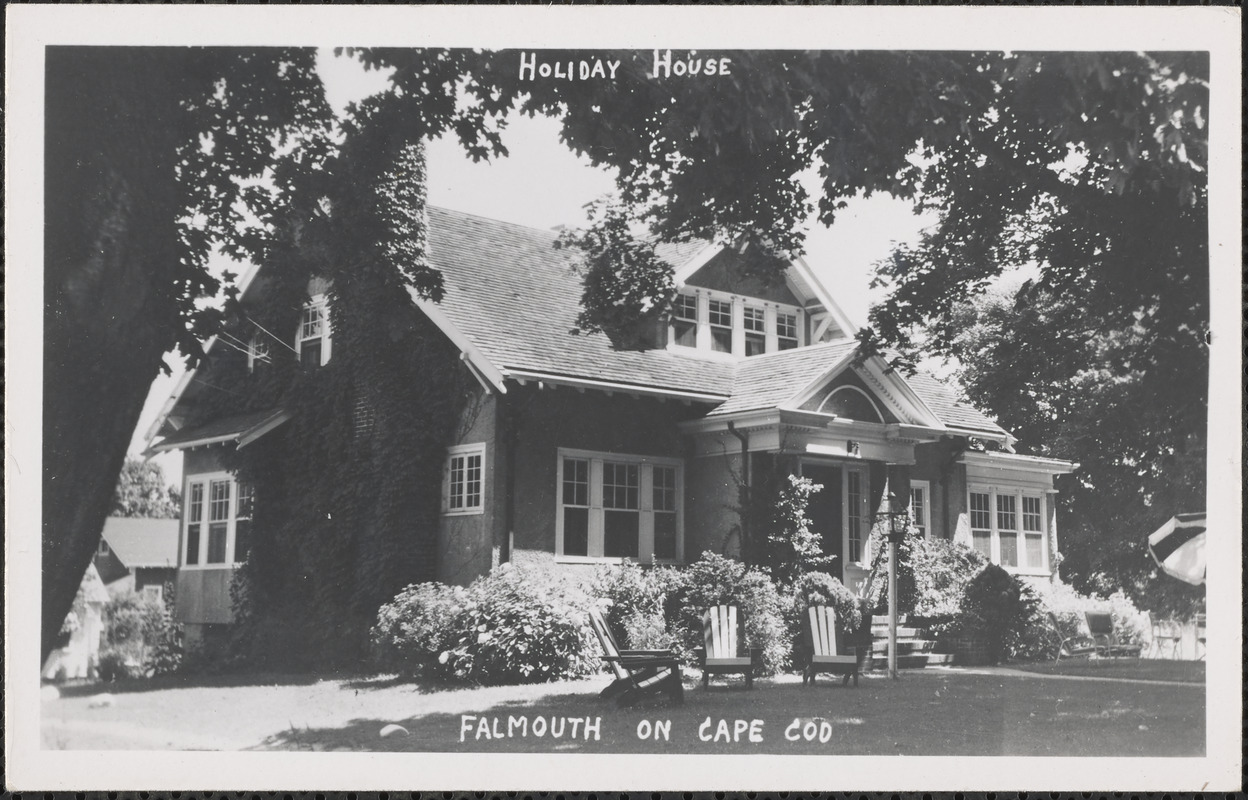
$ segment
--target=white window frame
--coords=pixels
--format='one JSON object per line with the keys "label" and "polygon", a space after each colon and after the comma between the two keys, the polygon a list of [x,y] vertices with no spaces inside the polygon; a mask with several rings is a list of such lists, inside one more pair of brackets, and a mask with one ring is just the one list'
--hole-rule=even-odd
{"label": "white window frame", "polygon": [[254,372],[255,368],[258,363],[271,363],[269,345],[267,340],[263,338],[261,334],[257,331],[250,339],[248,343],[247,357],[248,369],[249,373]]}
{"label": "white window frame", "polygon": [[[610,564],[636,563],[679,564],[684,563],[684,461],[678,458],[613,453],[564,448],[558,448],[555,495],[556,529],[555,560],[559,563],[587,563]],[[603,466],[605,462],[639,465],[639,505],[638,558],[603,556],[605,521],[603,498]],[[564,555],[564,516],[563,487],[565,458],[589,461],[588,484],[589,496],[587,556]],[[676,558],[652,558],[654,546],[654,493],[653,470],[656,465],[675,469],[676,531]]]}
{"label": "white window frame", "polygon": [[[779,339],[777,335],[777,322],[781,313],[794,315],[796,322],[796,339],[798,348],[805,345],[804,310],[797,306],[776,303],[698,287],[685,287],[678,292],[679,296],[694,298],[697,319],[680,318],[694,323],[695,345],[676,344],[675,314],[669,315],[668,326],[667,347],[682,353],[692,353],[713,358],[746,358],[744,318],[746,307],[763,311],[764,354],[779,352]],[[712,326],[710,322],[710,301],[730,304],[730,326]],[[728,352],[713,349],[712,327],[730,331],[731,347]]]}
{"label": "white window frame", "polygon": [[[295,335],[295,350],[298,361],[302,364],[302,347],[304,342],[316,339],[321,340],[320,366],[327,364],[331,360],[332,348],[332,333],[327,299],[324,294],[318,294],[311,297],[309,301],[302,307]],[[304,315],[308,310],[319,309],[321,316],[321,332],[319,336],[304,336],[303,332],[304,322]]]}
{"label": "white window frame", "polygon": [[[969,523],[971,511],[970,494],[985,494],[989,496],[990,550],[989,560],[1011,573],[1027,575],[1051,575],[1048,537],[1048,493],[1045,489],[993,484],[973,483],[967,487],[967,510]],[[998,496],[1014,497],[1015,532],[1017,537],[1018,566],[1001,565],[1001,553]],[[1026,531],[1023,519],[1024,498],[1039,499],[1040,531]],[[1027,555],[1026,538],[1029,533],[1034,537],[1038,534],[1041,542],[1041,565],[1030,564]],[[972,531],[985,529],[972,527]]]}
{"label": "white window frame", "polygon": [[[917,528],[921,528],[923,538],[928,539],[933,538],[931,519],[931,490],[929,481],[912,479],[910,483],[910,501],[909,506],[911,521]],[[915,511],[914,492],[917,490],[922,492],[922,500],[918,507],[924,523],[920,526],[917,521]]]}
{"label": "white window frame", "polygon": [[[870,499],[870,473],[866,467],[850,463],[841,463],[842,551],[846,564],[867,568],[871,563],[870,542],[871,526]],[[849,493],[850,473],[859,475],[860,496],[858,509],[860,528],[860,551],[858,560],[850,557],[850,527],[851,513]]]}
{"label": "white window frame", "polygon": [[[453,446],[448,448],[444,471],[442,502],[443,515],[448,516],[456,516],[479,515],[484,513],[486,486],[486,444],[482,442]],[[467,498],[467,478],[468,460],[474,457],[479,458],[480,484],[476,503],[471,505],[466,504],[458,508],[451,507],[453,485],[452,480],[454,462],[458,459],[463,459],[465,463],[464,479],[460,482],[464,485],[463,497]]]}
{"label": "white window frame", "polygon": [[[238,519],[239,483],[231,473],[220,471],[187,476],[184,508],[181,521],[182,529],[179,558],[180,568],[189,570],[212,569],[233,569],[243,562],[235,561],[236,526]],[[209,549],[209,529],[213,521],[211,517],[211,489],[213,482],[229,481],[229,496],[226,525],[225,559],[221,562],[207,563]],[[187,561],[189,542],[192,488],[197,484],[202,486],[202,501],[198,547],[198,563],[191,564]]]}
{"label": "white window frame", "polygon": [[879,424],[886,424],[886,420],[877,402],[866,392],[856,386],[850,385],[843,385],[835,388],[826,396],[816,410],[820,413],[829,413],[827,409],[833,398],[838,394],[842,392],[848,392],[856,393],[865,398],[877,416],[876,420],[856,420],[858,421]]}

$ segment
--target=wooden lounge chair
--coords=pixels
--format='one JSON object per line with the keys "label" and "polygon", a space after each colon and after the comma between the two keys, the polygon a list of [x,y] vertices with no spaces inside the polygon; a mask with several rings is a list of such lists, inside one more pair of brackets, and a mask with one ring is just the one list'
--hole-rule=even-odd
{"label": "wooden lounge chair", "polygon": [[842,685],[847,685],[852,676],[854,687],[858,686],[860,660],[857,647],[839,647],[835,610],[826,606],[811,606],[808,610],[804,636],[806,662],[803,672],[803,685],[814,684],[816,673],[825,672],[843,676]]}
{"label": "wooden lounge chair", "polygon": [[707,688],[711,674],[744,674],[747,689],[753,688],[753,672],[761,660],[762,649],[746,647],[745,619],[735,606],[719,605],[709,609],[703,616],[704,647],[695,650],[703,677],[703,686]]}
{"label": "wooden lounge chair", "polygon": [[619,706],[630,706],[650,695],[667,693],[676,704],[683,704],[683,687],[679,661],[671,650],[621,650],[605,619],[597,608],[590,608],[589,615],[591,625],[603,650],[603,660],[607,663],[615,677],[614,681],[599,694],[602,699],[614,699]]}
{"label": "wooden lounge chair", "polygon": [[1119,644],[1115,636],[1112,615],[1105,612],[1085,612],[1085,618],[1098,655],[1115,658],[1121,656],[1139,656],[1142,646],[1138,644]]}

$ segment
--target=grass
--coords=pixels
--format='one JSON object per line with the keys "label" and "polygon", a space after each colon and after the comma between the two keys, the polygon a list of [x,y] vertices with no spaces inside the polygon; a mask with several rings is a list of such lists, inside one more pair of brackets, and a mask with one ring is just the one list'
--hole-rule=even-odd
{"label": "grass", "polygon": [[[1159,686],[1121,681],[1080,681],[950,670],[904,672],[900,681],[869,673],[856,690],[825,678],[814,687],[803,687],[796,676],[761,681],[749,692],[739,682],[715,681],[707,691],[689,680],[684,706],[657,704],[623,711],[596,698],[606,678],[534,686],[439,690],[386,677],[314,680],[272,678],[243,685],[176,683],[113,695],[111,704],[101,704],[98,695],[66,695],[42,703],[44,748],[401,751],[440,752],[723,753],[902,755],[1170,756],[1204,754],[1204,691],[1200,685]],[[547,733],[494,737],[493,731],[507,732],[509,719],[525,718],[529,727],[543,717]],[[670,739],[639,738],[638,730],[659,721],[670,722]],[[391,723],[405,727],[407,734],[382,738],[380,730]],[[597,738],[583,736],[585,719],[599,720]],[[799,741],[788,741],[784,732],[797,719]],[[551,736],[552,721],[564,720],[562,737]],[[762,741],[749,741],[749,723],[754,721]],[[573,718],[581,719],[575,740],[570,735]],[[728,734],[714,741],[721,719]],[[813,742],[801,739],[802,728],[814,732]],[[479,733],[482,717],[490,734]]]}
{"label": "grass", "polygon": [[1168,681],[1203,684],[1205,680],[1205,662],[1130,658],[1108,659],[1076,659],[1017,665],[1018,669],[1039,674],[1051,675]]}

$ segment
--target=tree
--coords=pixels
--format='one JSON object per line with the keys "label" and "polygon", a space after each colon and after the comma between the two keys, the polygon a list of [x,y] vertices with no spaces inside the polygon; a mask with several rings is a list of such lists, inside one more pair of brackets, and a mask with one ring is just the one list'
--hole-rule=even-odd
{"label": "tree", "polygon": [[1084,308],[1077,297],[1030,290],[1024,303],[1016,302],[1014,290],[999,288],[954,309],[949,328],[957,331],[950,352],[971,401],[1003,421],[1020,439],[1020,446],[1032,453],[1075,459],[1081,467],[1058,497],[1062,509],[1061,546],[1063,576],[1081,590],[1108,594],[1121,587],[1140,607],[1181,615],[1195,611],[1204,592],[1160,573],[1146,549],[1146,535],[1176,512],[1205,508],[1203,438],[1205,377],[1199,373],[1205,357],[1200,348],[1189,342],[1189,382],[1172,382],[1175,363],[1160,372],[1149,359],[1148,327],[1140,324],[1123,331],[1103,331],[1101,320]]}
{"label": "tree", "polygon": [[[321,131],[329,116],[310,50],[264,49],[49,47],[46,62],[45,169],[45,251],[42,656],[46,658],[95,548],[146,393],[174,346],[193,359],[200,354],[199,337],[212,330],[215,312],[197,309],[197,301],[219,288],[203,265],[213,243],[236,255],[257,246],[257,228],[245,225],[241,200],[259,199],[245,181],[262,175],[301,133]],[[267,210],[253,202],[253,213],[263,221]]]}
{"label": "tree", "polygon": [[163,518],[175,518],[179,516],[181,499],[178,489],[166,483],[163,471],[159,464],[135,458],[126,458],[114,494],[109,516]]}

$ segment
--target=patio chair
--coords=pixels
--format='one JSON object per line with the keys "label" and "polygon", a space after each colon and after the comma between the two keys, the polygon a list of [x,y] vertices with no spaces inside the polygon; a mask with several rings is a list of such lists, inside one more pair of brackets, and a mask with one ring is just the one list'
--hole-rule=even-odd
{"label": "patio chair", "polygon": [[1112,614],[1104,612],[1085,612],[1085,618],[1098,655],[1109,657],[1128,656],[1139,657],[1142,646],[1138,644],[1122,644],[1117,641],[1114,631]]}
{"label": "patio chair", "polygon": [[858,684],[860,666],[859,647],[839,647],[835,610],[827,606],[813,606],[808,609],[807,624],[804,628],[804,638],[806,662],[803,674],[803,685],[814,685],[816,674],[824,672],[843,676],[842,685],[847,685],[852,676],[855,688]]}
{"label": "patio chair", "polygon": [[1149,612],[1149,618],[1151,633],[1151,639],[1148,652],[1157,658],[1161,658],[1168,647],[1171,659],[1180,658],[1182,650],[1182,633],[1176,621],[1167,619],[1165,620],[1156,618]]}
{"label": "patio chair", "polygon": [[667,693],[676,704],[683,704],[683,687],[680,665],[675,653],[669,650],[621,650],[599,608],[590,608],[589,615],[591,625],[603,650],[603,657],[616,679],[599,694],[602,699],[614,699],[618,706],[630,706],[650,695]]}
{"label": "patio chair", "polygon": [[745,619],[735,606],[720,605],[710,608],[703,616],[703,630],[705,646],[695,650],[703,677],[703,687],[709,687],[709,679],[712,674],[744,674],[747,689],[753,689],[753,671],[761,660],[762,648],[750,648],[746,645]]}
{"label": "patio chair", "polygon": [[1066,636],[1063,632],[1059,621],[1056,615],[1051,611],[1046,614],[1046,625],[1059,643],[1055,663],[1059,663],[1062,657],[1070,658],[1075,657],[1089,656],[1097,650],[1094,643],[1080,631],[1070,636]]}

